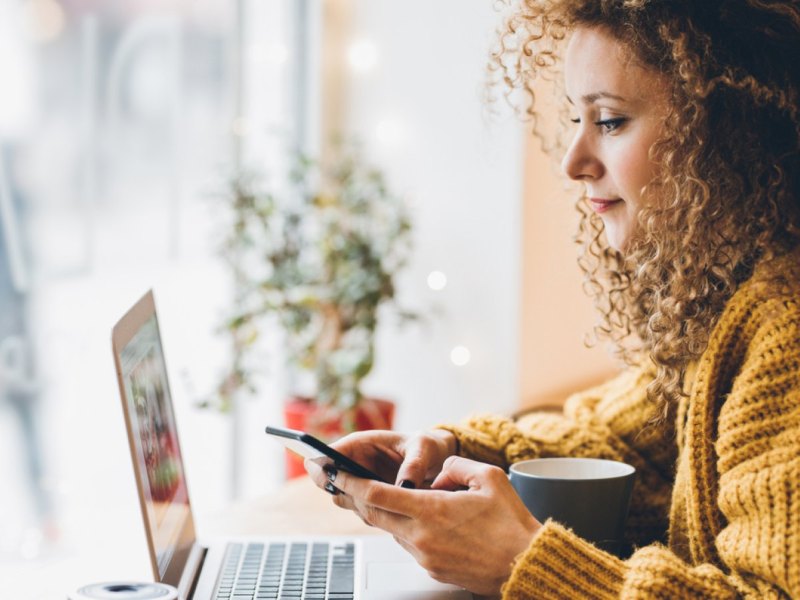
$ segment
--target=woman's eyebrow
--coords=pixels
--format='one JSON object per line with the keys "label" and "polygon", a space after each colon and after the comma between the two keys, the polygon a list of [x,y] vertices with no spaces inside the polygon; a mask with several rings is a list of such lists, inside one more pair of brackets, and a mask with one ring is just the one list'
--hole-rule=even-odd
{"label": "woman's eyebrow", "polygon": [[[618,95],[609,92],[601,91],[588,94],[582,96],[581,99],[584,104],[592,104],[600,99],[610,99],[625,102],[626,99]],[[567,95],[567,99],[570,104],[574,104],[571,98]]]}

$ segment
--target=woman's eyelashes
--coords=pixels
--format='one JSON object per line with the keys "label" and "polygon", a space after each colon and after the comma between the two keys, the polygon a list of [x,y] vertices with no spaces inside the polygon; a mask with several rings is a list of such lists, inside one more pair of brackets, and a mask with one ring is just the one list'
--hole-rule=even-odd
{"label": "woman's eyelashes", "polygon": [[625,123],[628,119],[624,117],[614,117],[616,118],[601,119],[594,122],[594,124],[602,129],[605,133],[609,133],[615,131]]}
{"label": "woman's eyelashes", "polygon": [[[615,117],[613,118],[599,119],[593,122],[593,124],[601,129],[603,133],[610,133],[615,131],[627,122],[629,118],[623,117]],[[581,123],[581,117],[569,118],[571,123],[577,124]]]}

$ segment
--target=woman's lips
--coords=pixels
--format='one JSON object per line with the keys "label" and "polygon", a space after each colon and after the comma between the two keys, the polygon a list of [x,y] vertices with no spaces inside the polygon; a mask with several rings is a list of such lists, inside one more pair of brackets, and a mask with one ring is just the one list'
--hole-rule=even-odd
{"label": "woman's lips", "polygon": [[589,198],[590,202],[593,208],[596,213],[602,213],[608,210],[621,203],[622,203],[622,199],[611,199],[593,198]]}

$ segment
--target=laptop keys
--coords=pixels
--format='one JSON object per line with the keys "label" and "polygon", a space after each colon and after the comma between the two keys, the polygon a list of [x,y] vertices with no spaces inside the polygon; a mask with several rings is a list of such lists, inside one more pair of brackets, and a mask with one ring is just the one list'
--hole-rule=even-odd
{"label": "laptop keys", "polygon": [[215,598],[217,600],[352,600],[354,596],[354,544],[304,543],[273,543],[266,546],[262,543],[242,544],[230,544],[227,550]]}
{"label": "laptop keys", "polygon": [[285,553],[286,544],[279,544],[275,543],[270,545],[269,550],[265,559],[261,579],[259,583],[257,599],[271,599],[276,598],[280,587]]}
{"label": "laptop keys", "polygon": [[336,548],[334,550],[330,575],[331,579],[329,587],[330,597],[338,599],[342,598],[352,597],[354,590],[354,546],[351,544]]}

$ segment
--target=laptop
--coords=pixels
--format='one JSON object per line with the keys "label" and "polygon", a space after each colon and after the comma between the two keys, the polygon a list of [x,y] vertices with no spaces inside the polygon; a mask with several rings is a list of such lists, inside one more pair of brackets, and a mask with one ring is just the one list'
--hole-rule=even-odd
{"label": "laptop", "polygon": [[465,590],[436,582],[388,535],[345,537],[243,537],[205,541],[196,539],[195,530],[153,295],[150,290],[114,326],[112,333],[113,351],[143,520],[155,580],[177,587],[181,598],[205,600],[286,599],[335,600],[460,600],[474,597]]}

